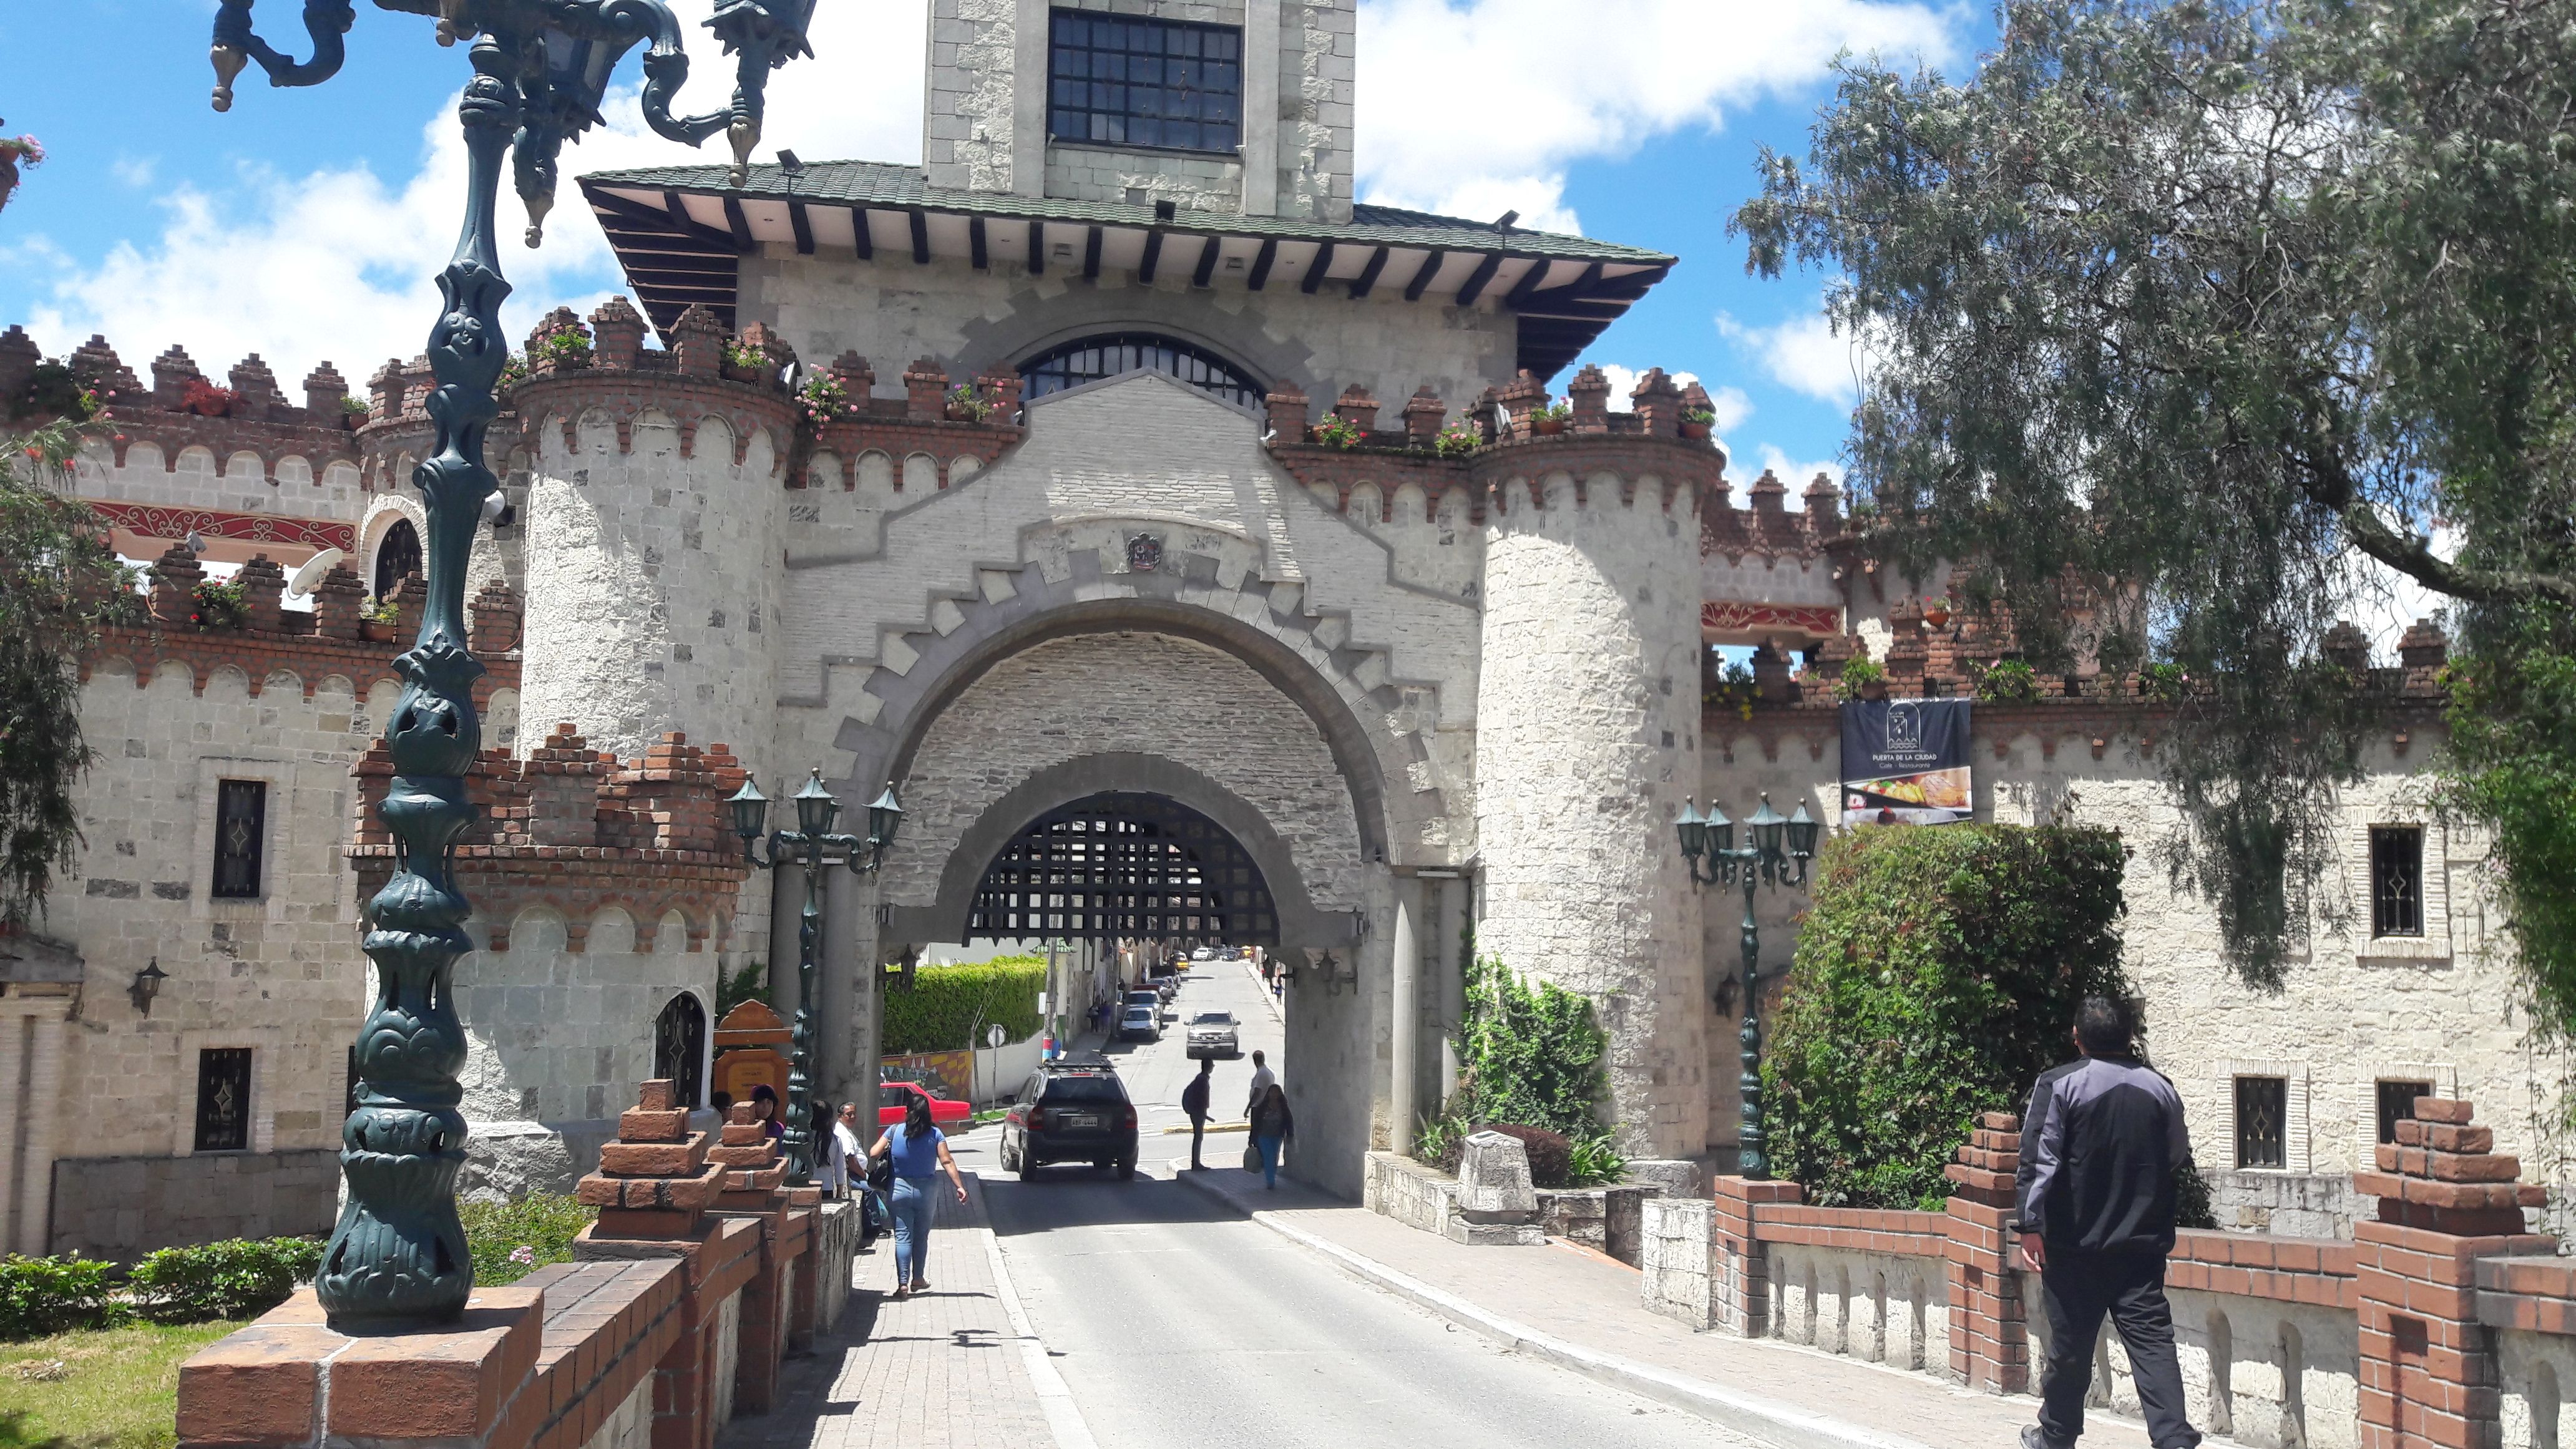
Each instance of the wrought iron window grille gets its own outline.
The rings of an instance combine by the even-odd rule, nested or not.
[[[1242,123],[1242,33],[1238,27],[1096,14],[1059,9],[1051,14],[1049,96],[1049,137],[1059,141],[1231,153],[1240,149]]]

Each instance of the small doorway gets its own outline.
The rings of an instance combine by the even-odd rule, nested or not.
[[[704,1007],[693,994],[683,992],[672,999],[658,1015],[655,1030],[654,1076],[672,1081],[677,1101],[692,1108],[703,1105],[704,1064],[707,1040],[707,1022]]]

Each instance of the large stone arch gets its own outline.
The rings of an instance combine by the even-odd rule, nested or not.
[[[1031,820],[1061,806],[1112,790],[1160,795],[1192,808],[1231,834],[1259,868],[1277,911],[1282,948],[1345,946],[1358,936],[1355,912],[1318,910],[1307,882],[1287,843],[1259,807],[1202,773],[1168,757],[1139,751],[1091,754],[1039,770],[987,805],[955,843],[940,873],[936,898],[929,906],[893,906],[889,921],[895,940],[964,940],[977,886],[990,863]]]
[[[1216,560],[1173,551],[1156,572],[1103,575],[1094,558],[1077,553],[1060,579],[1033,562],[1011,572],[1006,596],[944,600],[950,627],[905,634],[903,667],[875,668],[864,687],[879,703],[872,720],[845,716],[834,743],[854,757],[842,793],[867,792],[908,772],[928,732],[950,704],[1000,663],[1050,640],[1090,634],[1144,631],[1188,640],[1220,650],[1257,672],[1316,725],[1348,790],[1363,853],[1371,859],[1406,860],[1415,849],[1446,842],[1447,809],[1440,790],[1427,784],[1431,756],[1422,731],[1398,726],[1433,706],[1406,698],[1412,687],[1386,674],[1383,651],[1349,643],[1346,614],[1307,615],[1299,606],[1303,584],[1245,578],[1226,595],[1238,602],[1231,613],[1195,601],[1214,590]]]

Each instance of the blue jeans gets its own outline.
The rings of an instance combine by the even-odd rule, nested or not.
[[[908,1285],[925,1278],[927,1244],[936,1214],[936,1178],[917,1179],[898,1177],[893,1184],[891,1210],[894,1227],[897,1283]]]
[[[1275,1188],[1283,1139],[1277,1135],[1261,1135],[1254,1138],[1265,1178],[1266,1185]]]

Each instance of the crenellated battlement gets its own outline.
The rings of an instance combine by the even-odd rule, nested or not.
[[[636,951],[651,953],[662,918],[676,910],[686,926],[685,951],[704,951],[730,919],[734,893],[750,871],[729,831],[725,798],[742,786],[744,769],[723,743],[697,748],[680,733],[666,733],[639,758],[621,761],[612,752],[593,750],[571,723],[563,723],[523,760],[500,748],[482,752],[465,779],[475,815],[454,852],[482,918],[492,923],[490,950],[508,950],[509,923],[530,906],[553,908],[565,921],[571,950],[583,950],[588,923],[603,906],[618,906],[636,923]],[[390,753],[380,739],[351,767],[358,784],[349,856],[359,875],[362,898],[371,895],[392,871],[395,844],[377,812],[395,773]]]
[[[362,417],[347,411],[347,386],[332,364],[325,361],[302,381],[303,405],[290,403],[270,366],[254,353],[233,366],[222,386],[207,378],[183,348],[173,345],[151,363],[152,381],[146,386],[102,335],[94,335],[64,359],[49,361],[20,325],[0,333],[0,405],[33,422],[97,415],[112,419],[115,429],[103,440],[120,469],[138,442],[156,450],[165,471],[176,471],[181,453],[202,447],[221,464],[242,453],[259,458],[265,482],[277,483],[279,465],[290,457],[305,461],[317,486],[330,463],[360,461],[353,429]]]

